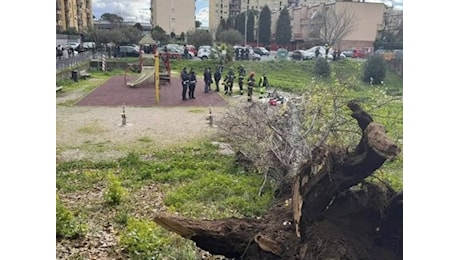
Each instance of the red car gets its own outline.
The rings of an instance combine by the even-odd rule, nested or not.
[[[192,45],[188,45],[186,46],[189,52],[189,53],[193,53],[193,57],[196,57],[197,56],[197,52],[196,48]]]
[[[361,50],[355,49],[354,49],[352,53],[352,56],[350,57],[355,58],[363,58],[365,55],[364,54]]]

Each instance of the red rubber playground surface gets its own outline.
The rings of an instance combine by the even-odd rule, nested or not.
[[[80,106],[120,106],[124,105],[129,106],[145,107],[164,106],[201,106],[205,107],[210,106],[224,106],[228,103],[215,91],[215,84],[213,84],[212,91],[208,93],[204,93],[204,83],[202,79],[198,79],[195,91],[195,99],[183,101],[181,96],[182,90],[181,82],[179,77],[171,77],[171,84],[160,84],[160,94],[159,103],[156,102],[155,93],[155,88],[153,80],[146,81],[133,88],[126,86],[124,80],[124,76],[114,76],[101,86],[94,90],[76,104]],[[127,80],[129,82],[136,78],[132,77]]]

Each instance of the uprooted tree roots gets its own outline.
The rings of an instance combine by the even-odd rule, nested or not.
[[[387,136],[383,126],[373,121],[372,117],[353,101],[346,104],[352,112],[352,117],[357,121],[360,131],[360,140],[352,151],[327,144],[326,139],[336,124],[330,122],[316,141],[310,145],[304,134],[313,134],[313,124],[319,123],[314,120],[307,127],[303,121],[306,110],[289,103],[284,107],[285,111],[274,116],[270,116],[267,108],[260,105],[251,104],[240,110],[249,120],[229,116],[221,121],[220,127],[234,138],[239,134],[242,141],[234,144],[240,151],[240,162],[244,157],[245,165],[266,173],[275,172],[271,177],[277,180],[279,185],[276,195],[276,202],[261,218],[231,218],[216,220],[194,220],[166,214],[161,214],[154,217],[155,222],[165,228],[195,242],[197,246],[214,254],[240,259],[402,259],[402,193],[396,193],[391,188],[364,181],[388,160],[394,160],[401,151]],[[244,149],[253,146],[252,150]],[[254,128],[259,130],[251,133]],[[261,123],[267,127],[261,128]]]

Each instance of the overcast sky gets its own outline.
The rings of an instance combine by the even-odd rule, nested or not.
[[[125,21],[146,22],[146,23],[150,22],[150,0],[93,0],[93,14],[98,20],[103,13],[111,13],[116,14],[124,18]],[[208,27],[209,23],[209,13],[208,0],[196,0],[196,19],[202,23],[202,27]],[[394,7],[402,10],[403,0],[367,0],[367,2],[384,2],[389,6],[393,1]],[[166,0],[160,0],[163,1],[168,1]]]

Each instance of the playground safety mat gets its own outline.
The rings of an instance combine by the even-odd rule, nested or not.
[[[170,85],[162,83],[160,86],[159,102],[156,102],[156,94],[153,80],[149,80],[138,85],[132,88],[125,85],[124,76],[114,76],[105,83],[91,92],[76,104],[80,106],[120,106],[124,105],[129,106],[145,107],[164,106],[201,106],[205,107],[212,106],[224,106],[228,103],[215,91],[215,84],[212,84],[210,93],[204,93],[204,83],[203,79],[198,79],[196,84],[195,95],[196,99],[182,101],[182,89],[181,82],[179,77],[171,77]],[[126,80],[129,82],[136,78],[130,77]],[[221,86],[221,93],[223,90],[223,86]]]

